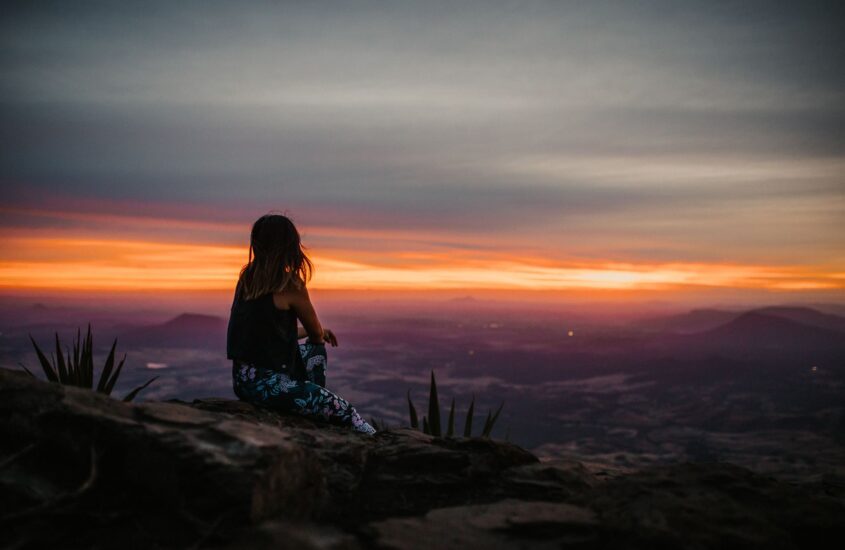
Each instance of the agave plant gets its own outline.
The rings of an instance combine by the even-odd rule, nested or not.
[[[503,406],[504,402],[502,402],[494,414],[493,413],[491,417],[491,412],[488,411],[488,414],[484,426],[482,430],[482,437],[489,437],[489,436]]]
[[[46,357],[30,333],[29,337],[32,342],[45,375],[49,381],[65,385],[94,389],[93,343],[90,323],[89,322],[86,338],[80,347],[80,332],[79,328],[72,355],[67,349],[67,360],[63,357],[57,332],[55,336],[56,355],[51,354],[50,360]],[[115,339],[105,363],[101,371],[99,380],[96,387],[96,391],[110,395],[120,373],[126,358],[125,354],[115,369],[115,350],[117,339]],[[132,401],[140,391],[145,388],[159,376],[156,376],[129,392],[122,400],[126,402]],[[36,376],[21,363],[18,364],[33,377]]]
[[[432,369],[431,376],[428,409],[428,415],[422,417],[422,432],[436,436],[441,436],[440,409],[435,377]],[[488,412],[480,437],[489,437],[504,404],[504,400],[495,412]],[[455,432],[455,401],[452,397],[445,433],[445,437],[453,437]],[[473,394],[464,425],[463,437],[471,437],[474,411],[474,394]],[[410,389],[407,393],[409,410],[410,424],[412,428],[419,429],[419,421],[417,413],[410,396]]]

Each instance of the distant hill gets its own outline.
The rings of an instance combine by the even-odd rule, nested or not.
[[[225,348],[227,325],[226,319],[215,316],[201,314],[183,313],[165,323],[130,329],[118,336],[119,341],[125,345],[147,347],[202,347],[216,349]]]
[[[832,314],[824,313],[808,307],[770,306],[751,310],[760,313],[785,318],[805,324],[837,331],[845,333],[845,317]]]
[[[719,350],[757,349],[803,351],[812,351],[838,349],[845,349],[845,335],[836,331],[799,322],[783,317],[761,313],[757,311],[749,311],[718,327],[701,333],[685,336],[683,341],[687,344]]]
[[[636,321],[635,325],[639,328],[678,334],[684,334],[700,332],[711,329],[728,322],[739,316],[743,312],[705,308],[703,309],[694,309],[686,313],[662,317],[649,318]]]
[[[645,342],[645,347],[652,351],[679,358],[718,356],[731,359],[761,361],[772,366],[776,364],[784,365],[788,364],[803,365],[818,361],[828,365],[838,365],[845,356],[845,333],[796,321],[785,317],[752,310],[738,315],[726,323],[704,331],[686,334],[667,331],[650,337]]]
[[[685,334],[702,333],[735,320],[745,314],[754,312],[768,316],[782,318],[812,326],[845,333],[845,317],[828,313],[824,313],[809,307],[795,306],[766,306],[749,310],[744,312],[708,308],[694,309],[682,314],[641,320],[636,322],[637,327],[673,334]]]

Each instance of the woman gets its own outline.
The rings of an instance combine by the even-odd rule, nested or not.
[[[297,229],[285,215],[267,214],[258,219],[252,226],[248,263],[241,270],[230,312],[227,339],[227,358],[233,360],[232,372],[234,390],[239,399],[277,410],[324,419],[333,424],[348,426],[359,432],[371,434],[376,432],[346,400],[325,388],[325,370],[327,362],[326,341],[337,347],[337,339],[331,330],[322,328],[310,299],[306,286],[314,266],[304,252]],[[298,339],[307,337],[306,342],[299,344]],[[297,327],[297,319],[303,326]]]

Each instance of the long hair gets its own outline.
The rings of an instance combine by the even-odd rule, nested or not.
[[[270,213],[260,217],[252,226],[248,262],[240,271],[238,284],[240,288],[242,300],[251,300],[272,292],[279,292],[285,289],[291,284],[300,289],[310,280],[313,270],[313,264],[305,253],[298,231],[290,219],[284,215]]]

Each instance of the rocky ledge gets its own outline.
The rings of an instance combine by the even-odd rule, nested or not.
[[[506,442],[477,438],[435,438],[410,429],[395,429],[368,436],[296,416],[281,415],[241,402],[217,398],[128,404],[94,392],[36,380],[21,372],[0,368],[0,520],[5,546],[12,548],[296,548],[300,549],[419,548],[716,548],[832,548],[844,528],[845,490],[832,481],[801,485],[764,477],[730,464],[681,464],[631,472],[596,471],[576,462],[542,462],[526,450]]]

